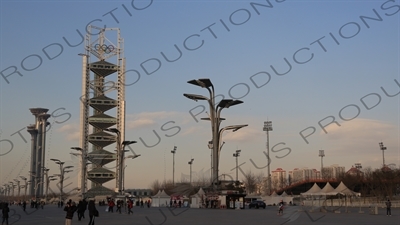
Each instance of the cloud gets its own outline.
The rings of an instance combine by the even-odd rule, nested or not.
[[[153,126],[157,124],[161,121],[162,124],[165,123],[165,119],[173,119],[178,118],[181,113],[172,111],[168,112],[164,111],[161,111],[157,112],[144,112],[137,114],[133,114],[127,115],[127,128],[130,129],[148,128]]]
[[[66,133],[66,135],[64,136],[66,140],[70,141],[79,140],[80,138],[80,133],[79,124],[72,123],[61,126],[58,130],[57,128],[57,131],[62,133]]]
[[[244,127],[235,132],[227,131],[224,132],[225,134],[222,139],[224,141],[233,141],[246,142],[250,142],[256,140],[256,137],[260,135],[260,131],[249,127]]]
[[[327,135],[323,131],[320,134],[322,139],[326,141],[323,146],[331,156],[338,157],[334,160],[341,160],[341,163],[353,164],[348,160],[353,160],[360,161],[364,164],[379,168],[382,162],[382,154],[379,147],[379,142],[383,142],[387,148],[385,152],[385,156],[387,163],[398,163],[398,150],[397,150],[391,146],[398,146],[398,133],[396,124],[390,124],[382,121],[365,119],[354,119],[354,120],[342,123],[338,127],[335,123],[327,127]]]
[[[340,126],[334,123],[329,125],[326,129],[327,133],[326,136],[328,140],[354,141],[357,140],[379,140],[387,138],[387,133],[396,132],[396,126],[381,121],[365,119],[354,119],[354,120],[340,124]],[[321,134],[325,135],[325,133],[322,129],[320,133]]]
[[[141,119],[130,121],[127,122],[127,128],[130,129],[138,129],[140,128],[149,127],[155,124],[156,124],[155,120],[143,118],[144,119]]]

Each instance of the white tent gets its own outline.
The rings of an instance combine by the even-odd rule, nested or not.
[[[333,192],[332,194],[334,194],[334,193],[343,195],[348,196],[360,196],[360,193],[355,192],[351,190],[342,182],[338,185],[338,186]]]
[[[304,196],[315,195],[320,195],[315,193],[320,193],[322,189],[315,183],[314,184],[308,191],[307,191],[303,193],[300,194]]]
[[[205,197],[205,193],[203,189],[201,187],[198,192],[192,196],[191,197],[191,202],[190,207],[193,208],[202,208],[203,202],[204,204]]]
[[[284,191],[280,196],[281,200],[283,200],[284,203],[285,201],[288,205],[291,201],[293,204],[293,197],[289,195]]]
[[[335,193],[335,189],[331,186],[329,182],[327,182],[325,186],[321,189],[322,190],[318,193],[315,194],[322,195],[335,195],[338,193]]]
[[[163,189],[162,191],[159,191],[156,195],[152,196],[152,200],[151,205],[153,207],[167,207],[169,204],[170,200],[170,196],[165,193]]]
[[[278,195],[275,191],[269,196],[263,196],[262,199],[267,205],[271,205],[275,204],[275,205],[279,204],[279,202],[283,201],[289,204],[289,202],[293,202],[293,197],[289,195],[285,192],[284,192],[280,195]]]

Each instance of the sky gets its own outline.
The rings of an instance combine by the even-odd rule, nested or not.
[[[218,1],[188,0],[176,1],[138,0],[128,1],[76,1],[14,1],[0,0],[0,185],[5,184],[20,176],[28,176],[30,156],[30,136],[25,127],[35,121],[28,108],[42,107],[49,109],[51,127],[47,134],[46,167],[50,168],[50,174],[57,173],[58,167],[50,158],[59,159],[76,168],[69,175],[71,184],[68,188],[77,187],[79,159],[71,154],[71,147],[79,146],[79,115],[82,79],[82,58],[78,54],[85,52],[79,33],[85,35],[88,24],[100,27],[119,28],[124,42],[124,55],[127,69],[126,78],[126,128],[125,139],[138,141],[130,148],[141,157],[127,161],[125,188],[149,188],[154,180],[172,180],[172,149],[177,146],[175,158],[175,181],[179,182],[190,173],[188,162],[193,158],[192,170],[194,178],[210,173],[210,151],[207,146],[211,136],[210,122],[199,120],[210,111],[205,101],[196,102],[184,97],[184,92],[208,96],[208,91],[186,82],[193,79],[210,78],[217,93],[227,99],[237,99],[245,102],[222,111],[222,126],[249,124],[236,132],[224,131],[219,173],[234,176],[235,158],[231,156],[236,150],[241,149],[239,160],[243,172],[267,173],[266,143],[267,137],[263,129],[264,121],[272,121],[273,131],[269,132],[271,169],[282,168],[287,171],[297,168],[320,168],[319,150],[325,150],[324,166],[338,164],[348,170],[357,162],[364,167],[378,168],[382,166],[383,155],[378,143],[383,142],[387,149],[384,153],[385,163],[399,168],[400,162],[400,1],[389,0],[355,1],[324,0],[304,1]],[[113,180],[103,185],[112,189],[116,184]],[[114,146],[107,146],[106,150],[113,151]],[[115,41],[116,36],[110,35],[110,40]]]

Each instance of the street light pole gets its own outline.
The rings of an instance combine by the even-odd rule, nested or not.
[[[272,125],[272,121],[265,121],[264,124],[263,131],[265,131],[267,135],[267,141],[266,146],[267,150],[268,162],[268,175],[267,179],[268,185],[268,195],[271,195],[271,188],[272,190],[271,183],[272,183],[271,178],[270,164],[271,164],[270,154],[269,147],[269,131],[271,131],[273,130]]]
[[[192,166],[194,159],[192,158],[188,163],[190,166],[190,184],[192,184]]]
[[[174,181],[175,167],[175,154],[177,150],[177,146],[174,146],[174,148],[171,152],[173,155],[173,188],[174,186]]]
[[[238,158],[240,155],[241,150],[236,150],[236,151],[233,155],[233,157],[237,158],[236,159],[236,181],[238,181]]]
[[[321,179],[323,179],[324,178],[323,173],[323,157],[325,156],[324,151],[325,150],[319,150],[319,157],[321,157],[321,170],[320,175],[321,173]]]
[[[9,182],[11,185],[12,191],[12,195],[14,198],[14,187],[15,189],[14,184],[13,182]]]
[[[25,191],[24,194],[24,198],[26,198],[27,192],[28,183],[27,182],[27,178],[23,176],[20,176],[21,179],[24,180]]]
[[[87,173],[87,160],[88,158],[87,151],[79,147],[71,147],[71,149],[82,152],[81,153],[81,167],[80,186],[80,190],[82,198],[83,199],[85,198],[87,178],[86,179]]]
[[[216,190],[219,183],[218,180],[218,171],[219,167],[218,165],[219,161],[220,141],[220,137],[221,131],[219,131],[220,124],[223,119],[224,118],[220,118],[220,114],[223,108],[228,108],[231,106],[243,103],[244,102],[239,100],[225,99],[221,100],[216,106],[215,101],[215,94],[214,87],[210,79],[205,78],[205,79],[190,80],[188,83],[204,88],[208,90],[210,96],[209,98],[201,95],[189,94],[184,94],[184,96],[195,101],[200,100],[205,100],[209,103],[210,113],[210,117],[205,119],[211,121],[212,135],[212,167],[213,172],[211,177],[213,190]]]
[[[138,142],[134,141],[122,141],[121,132],[116,128],[108,128],[103,130],[114,133],[117,135],[117,142],[116,146],[117,150],[117,161],[118,165],[117,180],[116,184],[118,191],[118,193],[122,195],[124,190],[123,189],[123,182],[124,163],[125,151],[128,151],[124,148],[128,145],[133,144]]]
[[[380,149],[381,150],[382,150],[383,163],[383,167],[385,167],[385,164],[384,151],[388,148],[384,147],[383,142],[381,142],[379,143]]]
[[[18,193],[17,196],[20,197],[20,190],[21,186],[20,185],[20,181],[18,179],[14,179],[14,180],[17,184],[18,189]]]
[[[71,172],[71,170],[67,170],[65,169],[73,168],[73,166],[67,166],[65,167],[63,166],[65,162],[63,162],[58,159],[50,159],[53,161],[57,164],[59,165],[60,169],[60,176],[59,174],[60,180],[60,203],[62,202],[63,188],[64,174],[68,172]]]
[[[125,160],[125,159],[129,158],[134,159],[140,157],[138,156],[142,156],[139,154],[134,154],[136,155],[131,155],[124,157],[124,162]],[[122,186],[124,191],[125,189],[125,168],[128,166],[124,166],[123,177],[123,184]],[[125,165],[125,162],[124,163]]]

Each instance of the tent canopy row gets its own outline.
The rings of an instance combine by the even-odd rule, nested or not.
[[[303,196],[311,196],[334,195],[353,196],[359,196],[362,194],[353,191],[351,190],[342,182],[335,188],[332,187],[328,181],[322,190],[315,182],[314,184],[309,190],[303,193],[300,194]]]

